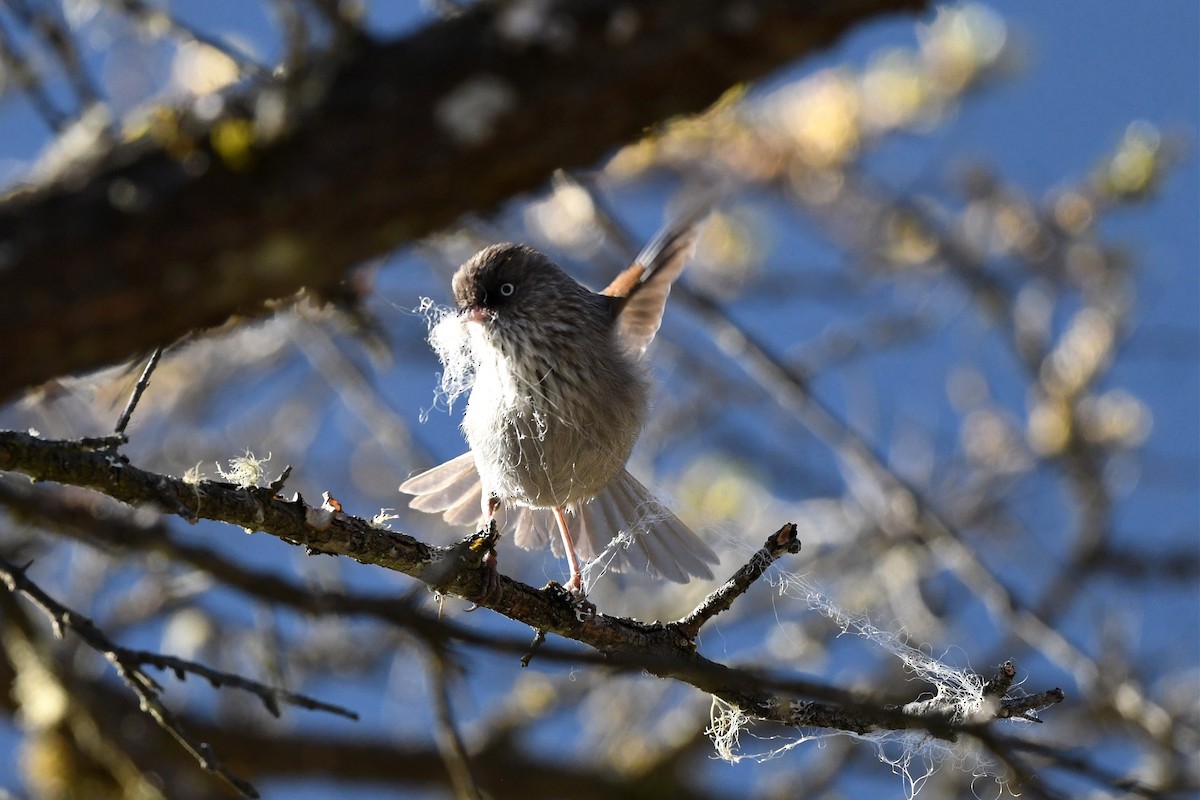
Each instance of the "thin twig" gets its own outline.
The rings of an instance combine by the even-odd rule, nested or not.
[[[141,397],[148,386],[152,375],[162,355],[162,348],[160,347],[153,352],[136,384],[126,405],[117,422],[114,432],[116,436],[122,436]]]
[[[1059,769],[1074,773],[1110,790],[1115,794],[1132,794],[1152,800],[1160,799],[1166,796],[1184,796],[1186,790],[1181,787],[1175,792],[1169,790],[1163,791],[1148,786],[1137,779],[1117,774],[1080,756],[1062,752],[1056,745],[989,734],[983,741],[992,750],[1002,754],[1011,751],[1026,752],[1041,757]]]
[[[207,34],[189,25],[170,13],[166,8],[144,2],[144,0],[108,0],[108,5],[127,14],[138,23],[148,26],[163,26],[173,35],[185,41],[193,41],[211,48],[227,56],[243,71],[258,79],[271,78],[271,72],[269,68],[252,57],[248,52],[232,43]]]
[[[187,674],[193,674],[205,679],[215,688],[226,687],[240,689],[258,696],[269,713],[276,717],[280,716],[280,702],[309,710],[322,711],[353,720],[360,719],[357,713],[344,707],[318,700],[309,696],[266,685],[239,675],[218,670],[185,659],[144,651],[135,651],[117,647],[115,652],[125,661],[139,667],[144,664],[166,671],[172,671],[179,680],[185,680]]]
[[[0,579],[11,592],[23,594],[44,612],[50,620],[56,636],[62,637],[66,628],[72,630],[90,647],[103,654],[113,666],[119,676],[138,697],[142,710],[167,732],[206,770],[221,778],[245,797],[258,798],[259,794],[253,785],[233,773],[214,756],[208,744],[196,740],[185,730],[170,710],[163,705],[159,697],[161,687],[134,664],[129,663],[122,656],[121,649],[115,645],[88,619],[71,611],[54,600],[24,574],[27,567],[18,567],[0,557]]]
[[[1061,702],[1066,698],[1063,692],[1059,687],[1023,697],[1004,697],[1001,701],[1001,707],[997,714],[998,718],[1017,718],[1027,721],[1040,723],[1042,720],[1036,716],[1036,712]]]
[[[16,84],[20,86],[35,110],[41,117],[51,131],[58,133],[64,130],[68,123],[68,116],[54,104],[45,90],[40,78],[33,69],[28,58],[17,49],[4,25],[0,22],[0,63],[5,66]]]
[[[528,667],[534,657],[542,648],[546,640],[546,632],[538,628],[535,632],[535,636],[529,647],[528,652],[521,658],[520,663],[523,668]]]
[[[1052,790],[1048,785],[1024,759],[1018,757],[1013,748],[1004,747],[1001,739],[994,736],[990,730],[981,730],[976,735],[977,739],[995,755],[1003,766],[1008,776],[1009,792],[1012,796],[1029,797],[1035,800],[1067,800],[1063,796]]]
[[[282,60],[282,64],[289,74],[296,74],[304,68],[308,60],[311,38],[304,12],[293,0],[271,0],[270,5],[276,19],[284,45],[285,54]]]
[[[33,9],[26,0],[9,0],[9,9],[30,30],[35,31],[46,47],[53,52],[76,94],[80,112],[94,105],[103,105],[101,93],[96,83],[86,68],[75,45],[75,41],[61,18],[53,13],[49,8]]]
[[[1016,668],[1012,661],[1006,661],[998,668],[997,673],[983,686],[983,694],[987,696],[1004,697],[1008,692],[1013,684],[1016,674]]]
[[[779,558],[788,553],[794,554],[800,551],[801,544],[798,538],[797,526],[793,523],[787,523],[766,540],[763,547],[724,584],[710,594],[690,613],[675,623],[674,627],[689,640],[694,640],[705,623],[720,613],[730,608],[735,600],[747,590]]]
[[[254,798],[261,797],[254,786],[228,769],[213,753],[210,744],[195,739],[185,730],[177,717],[161,701],[158,695],[158,687],[141,672],[127,667],[119,661],[114,661],[114,666],[119,676],[138,696],[141,709],[178,742],[185,751],[195,759],[203,769],[218,776],[245,797]]]
[[[309,4],[314,8],[327,25],[341,37],[349,35],[359,35],[362,31],[357,21],[347,9],[340,0],[308,0]]]

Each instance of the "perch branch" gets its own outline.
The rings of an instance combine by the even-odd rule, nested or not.
[[[462,557],[461,547],[434,547],[402,532],[381,529],[342,511],[310,507],[298,496],[288,501],[261,487],[243,488],[212,480],[193,484],[178,478],[144,471],[113,456],[72,442],[48,441],[20,432],[0,431],[0,470],[18,471],[37,479],[57,481],[92,488],[127,503],[151,503],[188,517],[212,519],[267,533],[312,552],[344,556],[407,574],[425,582],[436,580],[438,590],[464,598],[482,597],[476,603],[539,630],[584,643],[610,663],[643,669],[657,676],[683,681],[738,708],[753,718],[793,726],[830,728],[858,733],[892,729],[923,729],[938,737],[952,738],[972,728],[952,724],[937,716],[909,714],[855,694],[800,680],[780,680],[714,662],[696,652],[694,643],[673,624],[647,623],[600,614],[578,620],[572,606],[555,593],[540,590],[502,575],[498,576],[500,591],[482,596],[487,572]],[[516,652],[527,652],[528,645],[517,643]]]

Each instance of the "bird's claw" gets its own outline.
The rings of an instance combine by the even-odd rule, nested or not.
[[[463,548],[461,557],[469,569],[480,569],[483,574],[483,586],[478,594],[468,598],[473,604],[469,611],[479,607],[479,603],[489,600],[498,600],[501,595],[500,575],[497,568],[498,559],[494,549],[500,537],[494,519],[487,526],[462,542]]]
[[[485,555],[479,568],[483,574],[483,587],[478,594],[469,598],[473,605],[467,609],[468,612],[473,611],[480,607],[479,604],[489,600],[498,601],[502,595],[502,588],[500,580],[500,574],[497,568],[498,559],[493,549]]]
[[[562,600],[569,605],[577,622],[584,622],[595,617],[597,613],[597,607],[588,600],[581,588],[573,588],[570,584],[564,585],[554,581],[550,581],[543,590]]]

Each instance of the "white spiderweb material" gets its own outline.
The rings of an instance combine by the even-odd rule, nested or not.
[[[422,412],[421,421],[425,423],[431,410],[437,408],[452,409],[455,402],[470,391],[475,379],[475,367],[469,331],[459,318],[455,308],[438,304],[424,296],[415,312],[425,318],[429,329],[428,340],[443,366],[443,370],[438,376],[438,384],[435,390],[434,405]]]
[[[903,781],[907,798],[915,798],[929,778],[944,764],[969,772],[976,777],[976,797],[1000,796],[1005,790],[1003,779],[978,747],[966,740],[953,744],[918,730],[873,732],[864,734],[824,729],[802,730],[789,737],[762,737],[747,733],[753,718],[724,701],[713,697],[708,732],[717,757],[734,764],[746,759],[761,763],[783,755],[802,744],[841,735],[850,736],[873,744],[881,761],[889,765]],[[803,577],[773,566],[764,577],[782,596],[801,601],[836,624],[844,634],[856,635],[901,661],[913,678],[934,685],[935,694],[910,704],[903,709],[915,713],[921,705],[932,704],[954,724],[990,719],[994,700],[984,694],[985,678],[942,662],[924,650],[909,645],[903,634],[879,628],[866,615],[849,613]],[[744,733],[760,744],[754,749],[742,745]],[[736,544],[748,558],[750,550],[740,541]],[[986,788],[994,785],[994,793]]]

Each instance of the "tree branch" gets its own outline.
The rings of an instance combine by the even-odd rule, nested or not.
[[[92,449],[75,442],[48,441],[23,433],[0,430],[0,470],[17,471],[40,480],[52,480],[92,488],[127,503],[151,503],[190,519],[212,519],[271,534],[311,552],[345,556],[413,576],[444,592],[469,599],[482,596],[485,570],[466,568],[462,546],[434,547],[404,533],[372,527],[368,522],[330,507],[313,508],[297,496],[289,501],[275,496],[269,488],[244,488],[217,481],[190,482],[141,470],[114,454]],[[932,706],[917,714],[889,708],[855,694],[797,680],[780,681],[715,662],[700,655],[680,624],[647,623],[600,614],[579,618],[573,605],[563,600],[561,592],[541,590],[500,575],[499,589],[477,603],[541,631],[582,642],[617,664],[639,667],[657,676],[683,681],[733,706],[750,717],[793,727],[818,727],[861,733],[879,730],[920,729],[950,740],[971,727],[954,723]],[[830,703],[801,698],[815,696]]]
[[[165,109],[146,135],[118,146],[47,185],[30,187],[0,200],[0,296],[9,299],[0,321],[0,337],[23,355],[0,374],[0,398],[55,376],[109,365],[239,314],[264,314],[263,301],[290,296],[303,287],[332,291],[352,266],[447,225],[466,212],[488,210],[504,199],[541,185],[554,169],[587,165],[671,115],[699,111],[732,86],[836,42],[849,28],[884,13],[921,9],[923,0],[743,0],[656,0],[617,7],[605,0],[551,0],[532,30],[517,30],[502,4],[484,3],[396,42],[359,44],[293,81],[291,91],[271,84],[227,103],[228,112],[214,121]],[[281,130],[250,110],[286,104]]]

